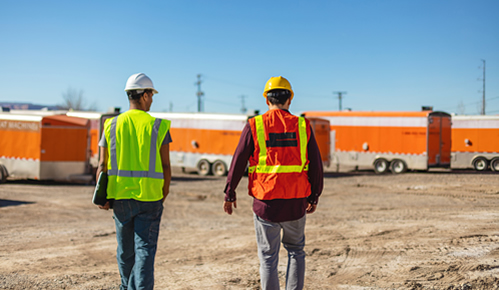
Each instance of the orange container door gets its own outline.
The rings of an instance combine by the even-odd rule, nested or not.
[[[321,156],[323,162],[329,162],[330,150],[330,130],[329,121],[322,119],[316,119],[312,118],[312,119],[306,118],[310,120],[312,129],[320,152]]]
[[[441,141],[441,161],[442,165],[448,165],[450,166],[451,159],[452,141],[451,143],[452,137],[451,139],[452,126],[451,117],[442,116],[441,119]]]
[[[90,125],[88,120],[80,118],[61,115],[44,117],[42,121],[41,138],[41,161],[71,161],[84,162],[88,161],[88,157],[89,131]]]
[[[41,161],[78,161],[85,162],[87,159],[88,129],[84,128],[80,128],[74,127],[64,128],[58,127],[60,128],[42,128],[41,155]]]
[[[427,136],[428,140],[428,146],[427,150],[428,158],[428,166],[432,167],[448,165],[450,164],[451,141],[451,122],[450,117],[444,116],[429,116],[428,120],[429,120]]]

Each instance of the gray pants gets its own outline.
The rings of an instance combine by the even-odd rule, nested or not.
[[[288,252],[288,260],[286,278],[286,290],[297,289],[303,289],[304,284],[305,264],[305,253],[303,249],[305,245],[305,237],[304,232],[306,220],[306,215],[297,220],[277,223],[264,220],[254,214],[254,220],[256,236],[258,248],[258,254],[260,261],[260,271],[261,285],[263,290],[272,290],[279,289],[278,264],[279,252],[280,248],[281,228],[283,231],[282,244]]]

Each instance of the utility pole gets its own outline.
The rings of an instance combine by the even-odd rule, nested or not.
[[[485,115],[486,114],[485,110],[486,112],[485,93],[485,87],[486,79],[485,81],[486,73],[486,61],[482,59],[483,65],[483,83],[482,98],[482,102],[481,115]]]
[[[197,91],[197,95],[196,93],[198,100],[198,112],[202,112],[203,110],[202,101],[202,97],[204,94],[205,93],[201,91],[201,82],[202,84],[201,78],[201,74],[198,74],[197,77],[198,81],[194,84],[197,85],[198,90]]]
[[[241,111],[244,115],[247,111],[247,108],[245,106],[245,98],[248,96],[242,95],[240,96],[242,103]]]
[[[342,111],[342,96],[343,94],[347,94],[347,92],[336,91],[338,92],[333,92],[333,94],[337,94],[338,95],[339,103],[339,111]]]

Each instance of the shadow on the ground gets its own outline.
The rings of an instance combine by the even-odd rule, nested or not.
[[[15,206],[26,204],[33,204],[34,202],[19,201],[11,200],[0,199],[0,208],[4,207]]]

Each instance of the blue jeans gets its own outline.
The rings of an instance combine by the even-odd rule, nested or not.
[[[264,220],[254,214],[254,221],[258,250],[258,254],[260,261],[260,271],[261,285],[263,290],[272,290],[279,289],[278,266],[278,262],[280,245],[281,229],[283,230],[282,242],[288,253],[288,260],[286,278],[286,290],[297,289],[303,289],[304,284],[305,264],[305,254],[304,250],[305,242],[305,237],[304,232],[306,220],[306,215],[297,220],[277,223]]]
[[[161,218],[163,210],[163,205],[162,201],[152,202],[142,202],[131,199],[129,200],[115,200],[113,207],[118,247],[117,248],[117,258],[121,281],[120,290],[127,290],[150,289],[154,289],[154,263],[157,246]]]

